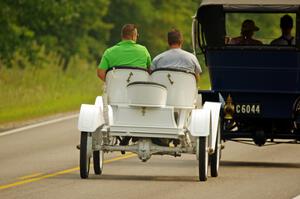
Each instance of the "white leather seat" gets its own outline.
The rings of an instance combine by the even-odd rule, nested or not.
[[[127,67],[114,67],[116,68],[109,69],[106,74],[106,78],[105,82],[106,86],[106,91],[108,98],[108,104],[111,105],[115,105],[126,104],[128,103],[127,90],[127,85],[130,83],[138,81],[149,81],[149,75],[146,69],[141,68]]]
[[[152,81],[163,85],[167,87],[167,103],[165,103],[169,106],[173,106],[175,108],[194,108],[196,102],[198,89],[197,88],[195,75],[193,73],[182,71],[175,69],[158,69],[154,71],[153,71],[151,75],[150,81]]]

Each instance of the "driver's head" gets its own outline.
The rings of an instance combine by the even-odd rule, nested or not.
[[[280,24],[281,29],[284,31],[290,31],[293,27],[293,21],[292,17],[288,15],[283,15],[285,16],[281,17]]]
[[[241,35],[248,37],[252,37],[254,33],[254,32],[259,31],[259,28],[255,25],[254,21],[250,19],[247,19],[243,21],[241,31]]]
[[[169,46],[177,45],[181,46],[179,45],[182,45],[183,41],[183,39],[182,35],[179,30],[175,29],[172,29],[172,30],[168,32],[167,36],[168,38],[168,42]]]
[[[133,24],[125,24],[122,28],[121,32],[121,36],[123,40],[130,40],[137,41],[138,34],[137,30],[137,26]]]

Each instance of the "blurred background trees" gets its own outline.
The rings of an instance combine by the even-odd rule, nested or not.
[[[147,46],[152,56],[154,56],[167,48],[166,37],[166,32],[173,27],[180,29],[183,33],[185,38],[185,48],[190,48],[190,31],[192,18],[200,1],[160,0],[143,0],[139,1],[133,0],[90,0],[86,1],[74,0],[5,0],[0,0],[0,64],[10,67],[18,67],[23,68],[30,63],[30,66],[39,67],[44,60],[44,55],[50,53],[55,53],[59,58],[59,65],[66,71],[72,57],[77,56],[90,62],[99,61],[104,50],[108,47],[113,45],[120,40],[120,30],[123,24],[128,23],[134,23],[139,26],[140,38],[139,43]]]
[[[29,60],[33,65],[39,59],[38,54],[41,49],[45,49],[46,53],[51,52],[55,52],[60,58],[63,70],[65,70],[72,56],[77,55],[88,60],[92,60],[99,56],[98,52],[106,47],[106,41],[109,37],[109,30],[113,27],[101,19],[106,15],[109,4],[109,0],[91,0],[87,1],[73,0],[55,0],[51,1],[41,0],[2,0],[0,3],[0,24],[1,28],[0,35],[0,57],[3,63],[10,67],[12,60],[16,54],[20,54]]]
[[[0,0],[0,66],[25,68],[28,65],[35,67],[41,67],[46,60],[48,53],[55,54],[58,59],[59,66],[65,71],[73,57],[78,57],[90,63],[95,62],[99,62],[102,54],[106,48],[112,46],[120,40],[120,30],[124,23],[134,23],[138,25],[140,38],[138,42],[146,46],[150,52],[152,57],[167,49],[166,35],[167,31],[174,27],[180,29],[184,36],[184,49],[191,51],[191,27],[192,17],[195,13],[201,0],[189,0],[187,1],[175,0],[90,0],[86,1],[74,0]],[[247,18],[253,19],[261,29],[256,35],[266,43],[280,35],[279,22],[281,15],[267,14],[263,16],[255,14],[228,14],[226,20],[226,27],[228,36],[233,37],[239,35],[242,21]]]

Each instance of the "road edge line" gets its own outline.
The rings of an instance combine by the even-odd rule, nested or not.
[[[72,115],[63,117],[39,123],[26,126],[11,130],[5,131],[1,133],[0,132],[0,137],[2,136],[9,135],[20,132],[26,130],[32,129],[38,127],[59,122],[71,119],[78,117],[78,114],[74,114]]]

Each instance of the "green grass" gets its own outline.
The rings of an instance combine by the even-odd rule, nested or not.
[[[61,68],[54,63],[51,67],[49,66],[36,69],[37,68],[30,67],[22,70],[17,68],[8,69],[2,68],[0,72],[0,124],[30,119],[52,114],[69,111],[80,110],[80,103],[93,103],[97,95],[100,95],[102,90],[101,81],[97,78],[95,65],[91,66],[80,60],[73,60],[66,72],[63,72]]]
[[[200,63],[202,71],[201,75],[200,76],[200,81],[198,83],[198,89],[203,90],[210,90],[211,88],[209,75],[208,68],[205,63],[204,56],[203,54],[199,55],[198,54],[198,59]]]
[[[82,103],[94,103],[95,97],[102,94],[102,82],[97,78],[95,64],[89,64],[79,59],[75,59],[71,62],[67,71],[65,72],[59,67],[55,58],[54,58],[49,62],[43,63],[40,68],[32,67],[26,67],[26,69],[13,68],[11,69],[2,68],[0,71],[0,124],[22,121],[39,117],[63,112],[79,110]],[[201,89],[209,89],[208,73],[204,69],[204,73],[201,76],[199,84]]]
[[[203,90],[210,90],[211,88],[210,84],[210,80],[209,75],[207,70],[204,70],[200,77],[200,80],[198,84],[198,89]]]

